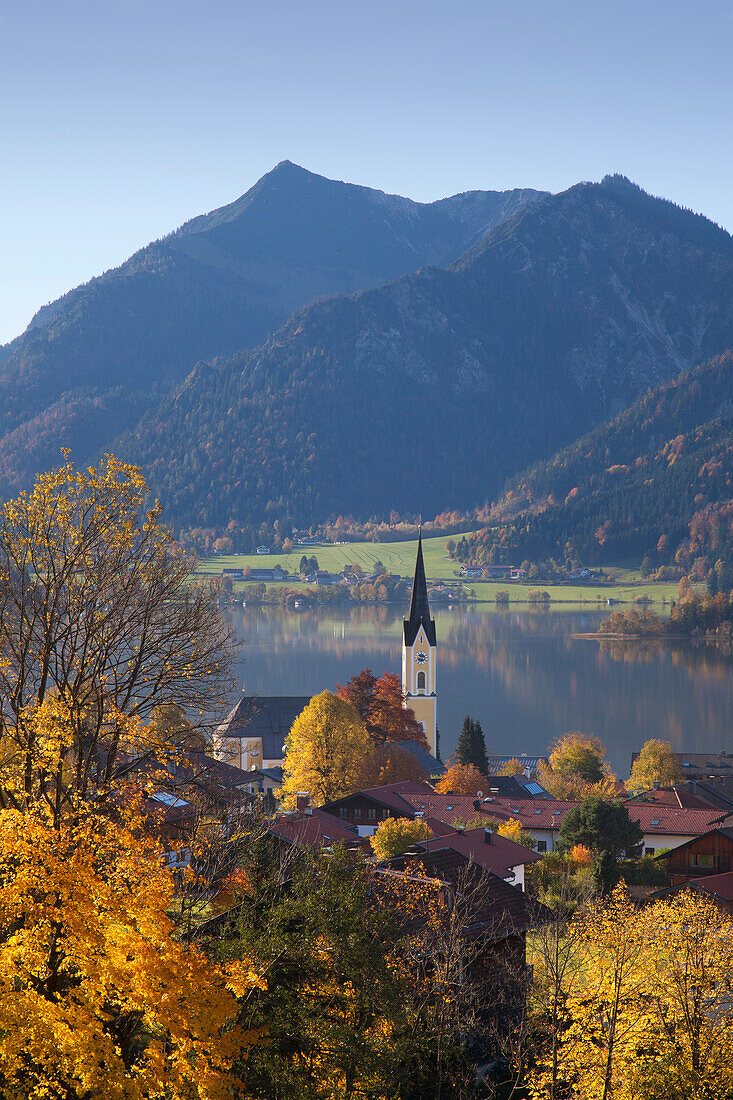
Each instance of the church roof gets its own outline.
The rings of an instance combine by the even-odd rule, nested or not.
[[[283,755],[282,749],[283,743],[295,719],[310,702],[310,697],[264,696],[243,696],[217,731],[219,735],[229,738],[255,739],[261,738],[264,759],[280,759]]]
[[[421,535],[419,535],[418,545],[409,616],[404,622],[404,641],[407,646],[412,646],[422,625],[429,644],[434,647],[436,643],[435,621],[430,617],[430,612],[422,549]]]

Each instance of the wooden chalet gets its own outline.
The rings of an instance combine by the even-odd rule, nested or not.
[[[672,886],[696,879],[733,872],[733,827],[720,827],[708,831],[656,857],[669,874]]]

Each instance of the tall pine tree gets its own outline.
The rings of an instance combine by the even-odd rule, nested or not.
[[[486,743],[480,722],[478,720],[473,724],[472,739],[472,746],[473,756],[472,761],[482,774],[488,775],[488,764]]]
[[[488,772],[488,764],[485,740],[480,722],[475,722],[467,715],[463,723],[456,749],[456,761],[462,765],[473,765],[485,776]]]
[[[472,739],[473,727],[473,722],[468,714],[464,720],[461,732],[457,743],[456,752],[456,759],[459,764],[464,765],[473,763],[472,757],[473,737]]]

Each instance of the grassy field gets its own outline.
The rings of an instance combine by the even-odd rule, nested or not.
[[[288,571],[291,577],[297,574],[301,555],[316,556],[320,567],[334,573],[358,561],[365,573],[371,573],[376,562],[381,561],[389,572],[410,579],[414,568],[416,540],[389,543],[356,542],[339,545],[321,545],[305,548],[297,547],[289,554],[218,556],[200,561],[198,568],[199,573],[220,575],[224,568],[269,567],[279,564]],[[548,591],[553,602],[603,604],[609,596],[625,604],[633,602],[634,598],[645,596],[656,604],[670,603],[677,598],[677,582],[657,583],[641,581],[638,569],[627,563],[603,567],[615,574],[617,581],[615,587],[588,585],[513,584],[508,582],[470,581],[466,586],[476,600],[494,602],[497,591],[508,590],[511,602],[525,603],[531,587]],[[449,537],[457,541],[462,537],[460,533],[450,536],[446,535],[422,540],[426,572],[429,580],[457,581],[460,577],[460,563],[450,560],[444,548]],[[235,591],[246,592],[248,584],[236,582]]]
[[[381,561],[389,572],[404,577],[411,577],[414,569],[417,541],[411,540],[404,542],[380,543],[356,542],[339,545],[320,545],[312,547],[295,547],[291,554],[246,555],[219,556],[202,561],[198,567],[200,572],[220,574],[224,568],[261,567],[272,567],[280,563],[291,575],[298,572],[299,563],[303,554],[316,557],[320,568],[336,573],[341,571],[344,566],[358,563],[366,573],[371,573],[375,562]],[[446,541],[452,537],[456,542],[462,537],[461,533],[451,536],[446,535],[423,540],[423,549],[426,572],[429,579],[456,579],[460,573],[460,563],[451,561],[445,550]]]

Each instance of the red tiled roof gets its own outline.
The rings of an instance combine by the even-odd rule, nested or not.
[[[355,793],[374,798],[386,805],[403,812],[410,812],[409,797],[432,795],[432,789],[426,785],[410,781],[402,781],[402,782],[365,789]]]
[[[419,843],[419,847],[431,852],[438,849],[449,848],[466,856],[479,866],[503,878],[510,877],[511,868],[540,860],[541,856],[530,849],[496,833],[491,834],[491,843],[486,842],[484,828],[477,828],[459,832],[454,831],[446,835],[438,836]]]
[[[347,796],[333,800],[325,805],[331,808],[341,808],[352,804],[354,799],[363,798],[371,799],[408,818],[413,816],[413,810],[407,799],[410,795],[421,794],[430,794],[432,789],[428,786],[410,781],[403,782],[363,789]]]
[[[633,798],[627,800],[627,805],[646,804],[664,805],[682,808],[694,808],[707,809],[714,808],[710,802],[699,796],[691,793],[684,788],[675,786],[666,788],[653,789],[642,792]]]
[[[527,829],[559,831],[564,816],[577,805],[576,801],[533,799],[516,800],[498,797],[482,802],[479,811],[474,808],[474,799],[465,795],[442,795],[430,793],[423,795],[408,794],[407,798],[415,812],[423,812],[425,819],[432,818],[448,822],[470,820],[479,814],[502,821],[515,818]],[[633,802],[627,804],[630,817],[639,822],[645,834],[702,835],[728,815],[727,811],[709,808],[705,809],[685,808]]]
[[[692,886],[696,889],[701,888],[707,892],[728,901],[733,901],[733,871],[719,874],[697,878],[684,885]]]
[[[320,813],[308,814],[277,814],[268,830],[278,837],[300,846],[318,849],[340,843],[350,846],[362,846],[362,839],[350,829],[345,827],[329,815]]]
[[[431,852],[404,855],[390,861],[390,867],[378,870],[377,874],[429,875],[451,886],[463,890],[471,884],[482,887],[471,898],[471,921],[468,936],[487,934],[500,938],[546,923],[554,918],[552,911],[536,902],[520,889],[507,883],[500,877],[469,862],[466,856],[448,847]]]
[[[635,804],[627,806],[631,820],[638,820],[644,833],[649,834],[669,834],[698,836],[710,831],[715,825],[729,816],[728,811],[716,809],[677,808],[650,804]]]

